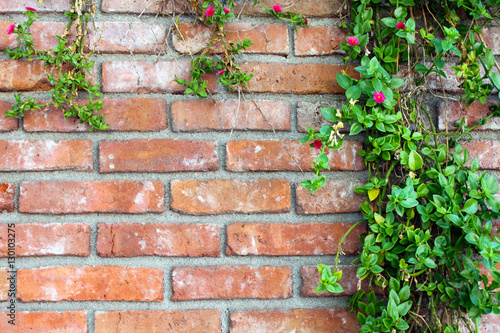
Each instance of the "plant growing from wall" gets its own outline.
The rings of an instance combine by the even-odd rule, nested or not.
[[[477,333],[482,316],[489,313],[500,314],[500,273],[496,267],[500,260],[500,239],[494,230],[492,221],[499,218],[500,202],[495,196],[500,186],[495,177],[479,171],[480,163],[477,157],[470,156],[463,144],[475,127],[485,124],[488,118],[500,115],[499,105],[492,106],[490,115],[468,128],[464,119],[458,122],[456,132],[437,132],[425,103],[425,95],[435,90],[444,93],[444,80],[454,73],[460,82],[466,107],[478,99],[484,104],[495,88],[500,91],[499,67],[491,50],[487,48],[481,35],[482,28],[490,21],[498,17],[500,0],[456,0],[435,1],[415,0],[354,0],[351,12],[351,20],[348,25],[349,35],[341,47],[345,54],[344,61],[356,64],[357,77],[338,73],[336,82],[345,89],[346,102],[340,109],[322,108],[323,116],[336,125],[323,127],[318,131],[309,128],[308,135],[301,140],[320,150],[320,155],[313,163],[316,178],[302,182],[303,186],[313,192],[325,184],[326,178],[320,173],[328,167],[327,149],[339,149],[344,139],[338,129],[349,125],[350,135],[365,134],[365,150],[360,151],[368,170],[369,181],[354,191],[367,196],[361,207],[363,219],[354,225],[366,223],[370,229],[361,240],[363,250],[356,261],[358,278],[379,287],[379,296],[372,290],[359,290],[349,301],[361,326],[360,332],[460,332],[462,328]],[[333,271],[327,265],[317,265],[322,279],[316,291],[341,292],[338,254]],[[489,282],[486,272],[493,278]]]

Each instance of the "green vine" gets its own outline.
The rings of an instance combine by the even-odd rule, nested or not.
[[[362,239],[363,250],[356,261],[358,278],[379,287],[380,297],[372,290],[359,290],[349,302],[361,326],[360,332],[461,332],[461,326],[477,333],[482,316],[489,313],[500,314],[499,301],[500,273],[496,268],[500,260],[500,239],[493,231],[492,221],[500,216],[500,201],[494,196],[499,190],[497,178],[479,170],[480,165],[477,157],[472,158],[462,144],[464,138],[471,138],[470,132],[493,116],[500,116],[499,105],[491,106],[491,114],[474,126],[466,127],[464,118],[458,122],[456,132],[438,132],[425,105],[425,96],[434,89],[445,91],[441,78],[446,78],[446,64],[453,62],[452,68],[460,82],[466,107],[476,100],[485,103],[494,89],[500,90],[500,75],[492,69],[499,69],[491,50],[487,48],[481,35],[482,28],[490,21],[497,18],[500,1],[458,0],[431,1],[420,0],[355,0],[352,7],[348,38],[341,45],[345,62],[354,62],[359,76],[337,75],[337,83],[344,88],[347,101],[340,109],[322,108],[322,116],[336,125],[322,127],[319,131],[309,128],[307,136],[300,140],[321,151],[313,163],[315,178],[302,182],[303,186],[313,192],[325,184],[326,178],[320,173],[328,167],[327,149],[340,149],[344,139],[337,129],[347,124],[351,135],[362,133],[366,136],[365,149],[360,151],[368,168],[369,182],[355,189],[357,193],[366,194],[366,200],[361,206],[363,220],[357,223],[368,223],[369,231]],[[321,278],[316,291],[342,292],[337,255],[333,272],[327,265],[317,265]],[[493,281],[480,271],[480,265],[484,266]],[[417,10],[422,19],[417,22],[413,18]]]

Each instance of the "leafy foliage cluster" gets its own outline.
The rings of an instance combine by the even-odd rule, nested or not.
[[[340,148],[344,139],[338,131],[338,127],[349,126],[351,136],[365,131],[365,149],[360,152],[369,171],[369,181],[354,191],[366,195],[366,200],[361,206],[363,220],[356,223],[367,223],[370,231],[362,237],[362,252],[356,261],[359,280],[369,279],[372,290],[359,290],[349,301],[364,332],[460,332],[464,329],[477,332],[483,314],[500,314],[500,272],[496,269],[500,259],[500,239],[494,230],[492,221],[500,217],[500,202],[495,196],[500,187],[495,177],[479,171],[480,165],[477,157],[472,158],[462,144],[476,126],[484,125],[489,117],[500,115],[498,104],[492,106],[490,114],[475,125],[468,128],[464,119],[458,122],[456,132],[438,132],[425,105],[424,95],[430,91],[442,89],[439,84],[452,70],[460,82],[466,107],[477,100],[485,104],[494,89],[500,90],[500,75],[496,72],[498,65],[491,50],[487,48],[481,35],[482,29],[489,21],[498,18],[498,0],[447,0],[443,1],[407,0],[355,0],[352,7],[348,41],[341,43],[345,61],[357,63],[357,76],[337,74],[337,81],[345,90],[346,103],[340,109],[322,108],[323,116],[336,125],[323,127],[318,131],[310,129],[302,142],[312,142],[311,146],[322,150],[314,163],[315,178],[301,183],[313,192],[325,184],[326,179],[320,172],[328,168],[327,150]],[[322,279],[316,291],[341,292],[338,254],[333,271],[327,265],[317,265]]]

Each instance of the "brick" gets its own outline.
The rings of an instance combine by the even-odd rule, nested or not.
[[[291,2],[287,0],[263,0],[262,2],[269,8],[273,8],[273,5],[278,4],[282,6],[284,12],[290,11],[295,13],[299,13],[307,17],[336,17],[340,15],[339,10],[345,3],[341,0],[315,0],[313,5],[310,1],[295,1]],[[253,1],[243,0],[234,0],[235,5],[234,12],[239,14],[240,10],[243,15],[257,15],[264,16],[268,15],[265,8],[258,4],[257,6],[253,7]]]
[[[255,62],[246,62],[240,65],[243,72],[253,73],[253,77],[248,83],[248,87],[243,90],[256,93],[311,94],[343,94],[345,90],[337,83],[336,74],[340,74],[344,69],[350,77],[359,77],[359,73],[355,71],[353,66],[340,66],[331,64],[315,63],[306,63],[294,64],[278,62],[271,63]]]
[[[335,294],[327,291],[316,293],[314,291],[318,285],[321,277],[316,266],[305,266],[301,268],[301,275],[302,283],[300,293],[302,297],[332,297],[353,296],[358,290],[358,279],[356,275],[357,270],[357,266],[338,266],[338,270],[343,272],[342,277],[339,282],[344,289],[342,293]],[[367,286],[366,280],[364,280],[363,287]],[[335,268],[331,267],[332,271]]]
[[[143,61],[117,61],[104,63],[102,73],[103,79],[102,88],[104,92],[123,92],[146,93],[184,93],[185,87],[179,84],[174,81],[175,76],[181,79],[190,79],[190,74],[191,66],[190,61],[160,61],[155,63],[151,63]],[[208,89],[213,92],[217,92],[217,86],[215,74],[211,74],[204,75],[203,79],[208,81]]]
[[[236,141],[228,141],[226,148],[226,161],[228,170],[237,172],[246,171],[283,171],[287,170],[292,171],[311,170],[313,166],[311,161],[319,155],[319,151],[304,143],[300,143],[296,140],[240,140]],[[329,164],[332,171],[344,170],[359,171],[365,169],[363,159],[358,153],[362,148],[362,142],[357,142],[345,141],[342,147],[337,150],[327,150],[327,154],[330,160]]]
[[[137,140],[111,141],[100,141],[100,171],[104,173],[111,172],[165,172],[188,171],[215,171],[219,169],[219,161],[216,149],[216,141],[164,139],[135,139]]]
[[[14,228],[8,228],[8,224],[0,224],[0,257],[8,257],[8,245],[7,241],[8,229],[15,230],[16,242],[15,253],[17,257],[42,256],[90,256],[90,225],[79,223],[17,223]]]
[[[103,0],[102,5],[102,9],[104,12],[117,13],[137,13],[156,14],[160,12],[163,13],[182,13],[190,10],[190,6],[186,4],[186,2],[182,0],[168,0],[164,1],[150,0],[136,0],[132,1],[114,0]]]
[[[472,141],[462,143],[462,146],[468,150],[470,158],[466,165],[469,166],[472,161],[474,157],[478,157],[479,163],[481,169],[494,170],[500,170],[500,142],[494,141]]]
[[[18,91],[41,90],[49,90],[51,87],[49,80],[46,74],[55,74],[58,72],[53,68],[43,67],[43,62],[38,60],[30,61],[8,60],[0,61],[0,91]]]
[[[101,53],[164,53],[166,45],[166,30],[164,25],[139,22],[96,22],[95,26],[97,30],[92,27],[86,40],[89,48]],[[66,23],[54,22],[36,22],[32,25],[31,30],[36,48],[42,50],[51,50],[58,45],[58,40],[54,35],[63,35],[66,28]],[[72,33],[74,36],[74,29]]]
[[[97,253],[102,257],[126,257],[145,256],[186,257],[220,257],[220,231],[218,226],[209,224],[163,223],[119,223],[109,224],[99,223],[97,233]]]
[[[156,268],[109,266],[60,266],[56,267],[46,267],[30,269],[18,269],[18,299],[22,302],[46,302],[69,301],[130,301],[159,302],[163,300],[163,271]]]
[[[0,51],[4,51],[8,48],[13,48],[17,47],[18,43],[17,44],[16,38],[17,34],[8,34],[6,33],[7,29],[13,24],[17,24],[16,23],[15,21],[0,21]],[[0,3],[0,7],[2,6]]]
[[[4,101],[0,101],[0,132],[7,132],[14,131],[18,130],[18,123],[19,123],[18,119],[10,117],[9,118],[5,117],[6,112],[12,108],[13,104]]]
[[[56,141],[52,140],[0,140],[0,151],[2,151],[3,157],[0,161],[0,171],[51,171],[64,170],[85,171],[89,172],[93,170],[92,149],[92,145],[91,140],[60,140]]]
[[[318,102],[314,103],[306,102],[298,102],[297,107],[297,131],[306,133],[309,126],[314,129],[319,129],[323,126],[330,126],[333,124],[325,119],[321,112],[321,108],[333,107],[339,110],[342,106],[342,101],[334,101],[332,102]],[[344,123],[344,128],[340,129],[340,133],[348,133],[350,128]]]
[[[240,130],[244,131],[251,130],[270,131],[274,128],[277,131],[290,131],[290,108],[289,103],[281,101],[262,101],[214,100],[205,100],[203,101],[175,101],[171,103],[172,123],[172,127],[173,131],[217,131]]]
[[[455,123],[465,117],[465,125],[470,127],[477,124],[480,119],[484,118],[493,112],[488,108],[496,103],[488,102],[484,105],[479,101],[474,101],[467,109],[465,106],[465,101],[461,102],[455,101],[448,101],[440,104],[438,111],[439,113],[438,129],[442,131],[446,130],[446,119],[448,122],[448,130],[453,131],[457,129]],[[486,125],[476,127],[474,131],[500,130],[500,117],[496,116],[489,119]]]
[[[259,179],[252,181],[245,181],[225,179],[217,179],[213,180],[175,180],[171,182],[171,210],[184,214],[201,215],[214,215],[232,213],[280,213],[290,211],[290,184],[288,180],[276,179]]]
[[[490,26],[492,27],[484,27],[482,30],[482,35],[484,39],[486,46],[492,50],[494,55],[500,55],[500,27],[496,27]]]
[[[340,240],[352,225],[348,223],[231,223],[227,228],[227,236],[226,255],[264,255],[268,256],[301,255],[317,255],[336,254]],[[346,254],[354,254],[361,250],[362,248],[359,242],[359,236],[366,231],[366,227],[361,225],[350,233],[344,242],[342,248],[342,252]]]
[[[478,333],[492,333],[499,332],[500,330],[500,316],[493,313],[489,313],[491,314],[483,315],[482,318],[481,323],[478,329]],[[464,327],[463,331],[466,331],[467,327]]]
[[[165,210],[164,203],[164,186],[162,182],[156,181],[123,181],[66,181],[22,182],[20,188],[19,211],[25,213],[58,214],[104,213],[161,213]]]
[[[345,42],[347,35],[347,29],[342,29],[336,26],[301,26],[297,28],[297,32],[295,35],[295,56],[317,56],[332,55],[341,53],[345,53],[340,48],[339,42]]]
[[[136,98],[121,98],[119,99],[103,99],[103,109],[98,111],[99,114],[103,115],[104,121],[110,126],[109,131],[159,131],[167,128],[167,122],[166,101],[162,99]],[[49,106],[33,111],[30,110],[25,112],[23,124],[25,131],[32,132],[82,132],[90,130],[88,126],[79,122],[79,118],[73,117],[64,118],[62,109]],[[87,103],[84,99],[83,103]]]
[[[300,183],[296,184],[297,213],[301,215],[335,213],[347,213],[358,212],[360,209],[360,205],[366,200],[364,196],[354,192],[355,187],[363,185],[361,182],[334,181],[327,181],[326,185],[318,190],[311,194],[309,190],[304,189]]]
[[[201,310],[173,311],[161,310],[133,311],[120,311],[96,312],[95,317],[95,333],[118,333],[123,332],[146,333],[181,332],[186,333],[196,333],[200,332],[207,333],[221,333],[221,327],[220,310],[207,310],[203,309]]]
[[[291,270],[289,266],[276,267],[272,266],[255,267],[245,266],[234,266],[225,265],[221,266],[179,267],[174,267],[172,274],[172,301],[178,301],[212,299],[225,299],[246,298],[261,299],[290,298],[292,295],[292,283]]]
[[[230,316],[230,333],[244,333],[248,332],[257,333],[266,333],[270,332],[277,333],[287,333],[291,332],[310,333],[326,333],[337,332],[340,330],[344,333],[357,333],[360,328],[355,315],[349,313],[349,309],[343,308],[337,308],[333,309],[301,309],[279,310],[256,310],[241,312],[233,312]]]
[[[0,268],[0,301],[4,301],[9,300],[8,293],[9,293],[9,289],[10,281],[6,279],[10,278],[10,273],[8,273],[8,269],[6,268]],[[5,321],[1,321],[0,326],[3,322],[7,322]],[[12,289],[14,289],[16,285],[14,285]]]
[[[0,314],[4,320],[0,321],[0,331],[4,333],[17,333],[21,332],[40,333],[88,333],[86,311],[68,311],[58,312],[54,311],[46,312],[29,312],[16,312],[15,327],[7,321],[11,319],[6,312]]]
[[[15,198],[15,185],[11,183],[0,183],[0,213],[5,212],[3,211],[10,212],[14,212],[15,206],[14,202]]]
[[[226,23],[223,31],[227,34],[226,40],[227,46],[230,43],[242,42],[246,39],[250,39],[254,44],[242,53],[255,53],[285,55],[289,54],[289,48],[288,31],[286,26],[281,24],[260,24],[238,23]],[[186,54],[195,54],[203,51],[211,39],[215,28],[214,26],[207,26],[203,24],[179,23],[178,28],[173,35],[173,43],[174,47],[178,52]],[[222,53],[222,42],[212,44],[211,53]]]
[[[41,3],[37,0],[22,0],[24,1],[16,0],[2,0],[0,3],[0,13],[11,13],[22,12],[26,11],[25,7],[28,6],[36,9],[40,12],[63,12],[68,11],[71,7],[71,0],[46,0]]]

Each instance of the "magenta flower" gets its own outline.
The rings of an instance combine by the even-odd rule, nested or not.
[[[353,36],[349,36],[347,39],[348,44],[352,46],[358,45],[359,41],[357,37]]]
[[[223,10],[227,15],[230,11],[229,9],[224,7]]]
[[[384,102],[385,100],[385,96],[383,92],[374,92],[373,98],[376,103],[380,104]]]
[[[26,10],[35,12],[38,11],[34,8],[30,7],[26,7],[25,6]]]
[[[308,20],[309,19],[305,18],[304,17],[305,25],[308,25]]]
[[[278,13],[282,12],[282,10],[281,6],[276,4],[276,5],[273,6],[273,10]]]
[[[210,7],[208,9],[207,7],[206,13],[205,11],[206,17],[210,17],[213,16],[215,11],[214,8]]]
[[[225,72],[225,70],[221,70],[216,74],[220,76],[224,74]]]
[[[313,142],[315,149],[321,149],[323,145],[321,140],[314,140],[314,144]]]
[[[398,22],[396,25],[396,29],[399,29],[404,30],[406,27],[404,22]]]
[[[16,25],[14,24],[13,24],[9,26],[7,30],[7,34],[9,34],[9,35],[13,33],[15,29]]]

